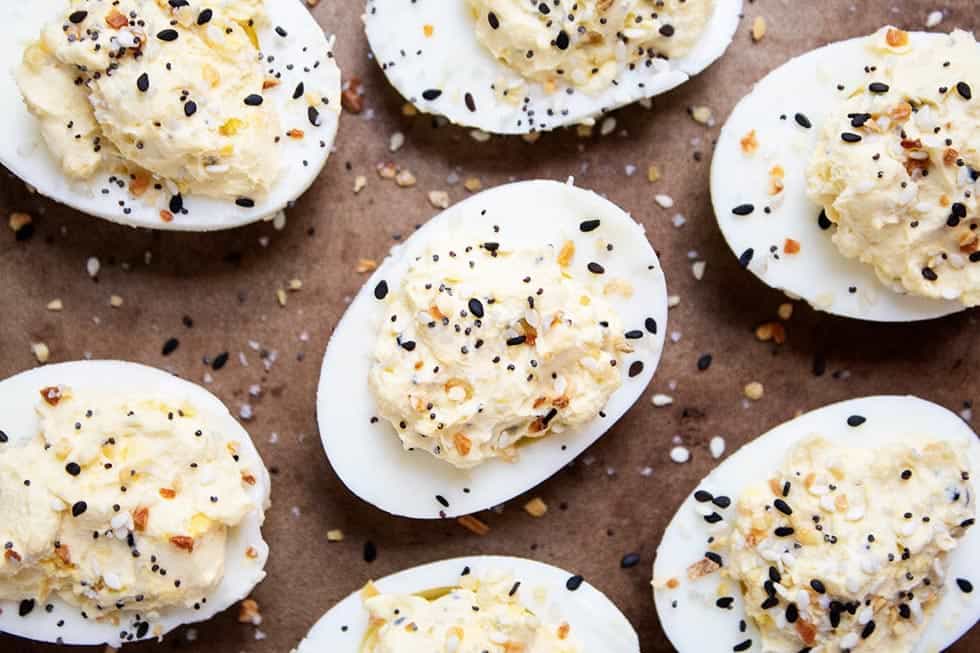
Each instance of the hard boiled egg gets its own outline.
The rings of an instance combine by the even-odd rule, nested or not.
[[[0,382],[0,465],[18,486],[4,496],[5,522],[0,529],[7,532],[0,584],[0,631],[33,640],[73,645],[111,645],[159,637],[179,626],[211,618],[247,596],[262,579],[269,549],[260,532],[270,495],[270,477],[250,437],[215,396],[199,386],[153,368],[121,361],[82,361],[39,367]],[[36,585],[29,573],[51,573],[53,578],[77,575],[70,604],[51,581],[47,597],[23,592]],[[234,523],[213,540],[208,531],[211,518],[222,520],[226,508],[235,513]],[[204,596],[183,597],[178,604],[165,605],[167,595],[188,587],[209,587]],[[176,447],[172,460],[194,459],[180,469],[161,469],[153,459]],[[176,424],[192,442],[172,442],[162,425]],[[128,583],[134,579],[154,578],[153,596]],[[39,456],[28,468],[15,463],[34,448]],[[113,419],[113,433],[88,432],[107,419]],[[83,519],[94,537],[75,540]],[[223,561],[215,566],[206,563],[222,553],[214,544],[223,542]],[[128,416],[111,414],[124,405],[132,406]],[[110,605],[81,608],[81,599]],[[188,520],[183,519],[196,505],[207,506]],[[145,601],[159,600],[162,604],[145,610]],[[22,501],[30,501],[29,510],[17,512]],[[207,455],[223,468],[203,463]],[[58,410],[72,413],[58,418]],[[53,541],[45,540],[50,527]]]
[[[524,134],[592,121],[605,112],[664,93],[688,80],[720,57],[731,42],[740,17],[742,0],[670,0],[661,3],[648,0],[550,0],[542,3],[523,0],[367,0],[364,18],[368,38],[376,61],[397,91],[423,112],[442,115],[454,123],[500,134]]]
[[[980,99],[973,97],[980,82],[974,65],[980,49],[972,35],[960,30],[951,34],[911,33],[887,26],[869,36],[831,44],[799,56],[771,72],[736,106],[721,132],[712,163],[711,195],[719,226],[739,262],[767,284],[828,313],[872,321],[897,322],[929,319],[958,311],[980,301],[980,259],[977,226],[977,126],[980,122]]]
[[[391,597],[392,601],[425,610],[424,601],[451,600],[459,589],[473,591],[482,603],[481,610],[497,615],[502,601],[524,613],[522,629],[533,631],[536,626],[556,633],[562,651],[607,651],[611,653],[639,653],[638,637],[625,617],[608,598],[581,577],[549,565],[520,558],[493,556],[474,556],[441,561],[416,567],[384,578],[347,597],[324,615],[297,648],[298,653],[373,653],[377,650],[404,650],[391,648],[377,649],[378,624],[366,607],[365,602],[376,610],[384,610],[384,604],[373,606],[370,601]],[[413,638],[424,641],[430,627],[434,632],[442,633],[442,620],[421,616],[415,634],[404,635],[404,645],[410,645]],[[478,587],[500,582],[506,582],[504,599]],[[505,650],[500,633],[494,633],[494,650]],[[471,603],[466,603],[466,610],[473,614]],[[438,608],[429,613],[430,617],[439,613]],[[538,642],[547,642],[542,633]],[[505,621],[504,625],[513,626],[513,621]]]
[[[980,465],[980,441],[962,418],[935,404],[910,396],[877,396],[842,402],[803,414],[761,436],[733,454],[698,484],[669,524],[657,551],[653,572],[654,597],[661,624],[677,651],[839,650],[843,649],[922,653],[946,649],[975,625],[980,615],[980,597],[973,587],[980,579],[980,563],[975,554],[980,542],[980,530],[974,527]]]
[[[666,288],[662,269],[642,227],[620,208],[591,192],[551,180],[508,184],[476,195],[439,214],[392,251],[355,298],[332,334],[323,363],[317,398],[318,422],[324,449],[336,473],[355,494],[389,513],[421,519],[463,515],[495,506],[527,490],[559,471],[612,427],[640,396],[652,378],[663,348],[667,316]]]
[[[340,73],[333,57],[333,36],[328,39],[301,0],[249,3],[234,2],[127,0],[121,4],[83,0],[38,0],[10,5],[6,13],[7,37],[0,46],[4,69],[0,74],[0,109],[6,118],[0,126],[0,162],[37,192],[85,213],[127,225],[165,230],[200,231],[224,229],[274,217],[309,188],[325,164],[337,132],[340,110]],[[56,67],[51,42],[37,43],[42,31],[67,52],[64,69]],[[31,84],[33,113],[27,108],[17,76]],[[112,70],[91,69],[108,51],[113,53]],[[269,19],[254,23],[253,13],[265,10]],[[19,70],[25,58],[33,68]],[[75,64],[84,66],[75,80]],[[69,150],[78,154],[69,164]]]

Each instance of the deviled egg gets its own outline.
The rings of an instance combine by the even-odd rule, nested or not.
[[[394,87],[423,112],[443,115],[454,123],[500,134],[522,134],[582,123],[591,124],[596,116],[628,104],[656,96],[678,86],[719,58],[731,42],[741,14],[742,0],[415,0],[367,0],[364,22],[374,57]]]
[[[38,192],[91,215],[134,226],[191,231],[228,228],[274,216],[305,191],[323,168],[337,132],[340,109],[340,74],[332,55],[333,37],[328,40],[301,0],[118,0],[35,0],[11,5],[6,9],[7,35],[0,46],[0,58],[7,69],[0,73],[0,96],[5,119],[0,126],[0,162]]]
[[[766,433],[732,455],[701,482],[670,523],[658,549],[654,567],[654,596],[661,624],[675,647],[683,653],[715,650],[828,653],[842,651],[905,653],[943,650],[972,628],[980,617],[980,595],[973,587],[980,579],[980,531],[974,527],[980,467],[980,440],[961,418],[938,405],[913,397],[877,396],[843,402],[806,413]]]
[[[738,104],[721,132],[710,173],[712,197],[719,225],[740,262],[769,285],[804,299],[818,309],[848,317],[879,321],[912,321],[940,316],[980,303],[980,205],[977,200],[980,157],[980,78],[977,67],[980,49],[973,35],[959,30],[949,34],[911,33],[887,26],[866,37],[835,43],[795,58],[768,75]]]
[[[198,386],[152,368],[119,361],[85,361],[40,367],[0,382],[0,541],[0,632],[40,641],[77,645],[112,645],[159,637],[181,625],[208,619],[246,597],[263,578],[268,549],[261,532],[270,492],[270,478],[249,436],[216,397]]]
[[[354,493],[387,512],[420,519],[462,515],[492,507],[525,491],[557,472],[609,429],[635,402],[651,379],[662,352],[667,315],[666,287],[662,270],[642,227],[618,207],[593,193],[558,182],[536,181],[505,185],[474,196],[438,215],[393,251],[357,295],[331,337],[323,363],[317,401],[318,422],[325,450],[336,473]]]
[[[629,622],[608,598],[578,576],[552,566],[520,558],[489,556],[479,556],[441,561],[413,568],[368,584],[326,613],[300,644],[294,653],[513,653],[584,653],[588,651],[605,651],[609,653],[639,653],[638,637]]]

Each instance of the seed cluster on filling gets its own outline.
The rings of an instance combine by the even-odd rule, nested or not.
[[[525,607],[524,595],[530,592],[537,598],[544,592],[574,592],[580,586],[571,577],[564,587],[539,588],[501,571],[492,571],[476,574],[465,568],[456,587],[438,592],[438,596],[381,593],[372,583],[361,590],[365,608],[370,615],[373,627],[365,641],[363,653],[452,653],[461,650],[496,652],[547,653],[582,653],[584,649],[569,623],[551,615],[535,614]]]
[[[633,293],[629,283],[606,273],[605,266],[592,258],[600,252],[577,252],[573,240],[561,244],[511,248],[502,233],[500,241],[475,243],[437,242],[413,262],[396,289],[381,281],[375,289],[375,298],[385,303],[385,315],[377,341],[369,381],[381,416],[394,426],[405,447],[422,449],[459,467],[471,467],[491,458],[515,459],[520,441],[540,437],[594,420],[622,381],[623,356],[634,350],[633,343],[656,333],[657,325],[651,317],[636,328],[624,329],[608,295]],[[579,229],[585,233],[599,228],[600,220],[583,220]],[[631,377],[642,373],[642,361],[633,361],[624,372]],[[602,254],[609,257],[614,245],[607,243]]]
[[[83,619],[118,619],[126,641],[151,635],[153,615],[171,606],[201,610],[225,574],[227,533],[256,508],[246,489],[257,483],[256,471],[239,459],[237,444],[214,432],[193,404],[139,396],[126,397],[75,391],[63,385],[41,389],[39,434],[25,444],[12,443],[7,435],[0,443],[0,527],[0,599],[19,601],[19,615],[27,617],[40,605],[52,613],[54,597],[76,608]],[[249,546],[245,558],[258,559],[258,550]]]
[[[843,255],[872,265],[883,284],[900,292],[941,299],[959,300],[968,305],[980,304],[980,206],[977,199],[977,183],[980,178],[980,104],[973,94],[980,86],[976,63],[980,49],[973,35],[959,30],[950,35],[916,42],[906,33],[888,26],[869,38],[865,80],[826,123],[807,172],[807,193],[822,209],[820,228],[837,227],[831,238]]]
[[[813,435],[794,446],[780,469],[767,481],[747,488],[736,500],[701,490],[694,494],[696,507],[711,531],[704,558],[687,569],[692,580],[717,572],[726,580],[721,587],[741,587],[746,614],[759,629],[765,650],[789,653],[814,649],[910,652],[917,643],[945,586],[951,591],[973,592],[973,584],[968,578],[948,578],[948,556],[975,521],[976,507],[971,488],[969,465],[962,451],[946,441],[924,441],[881,448],[848,448]],[[733,610],[736,596],[725,590],[715,599],[717,609]],[[867,419],[857,414],[847,419],[847,428],[858,431]],[[735,650],[748,650],[752,640],[737,642]]]
[[[474,15],[477,39],[499,60],[504,62],[527,82],[541,83],[554,90],[567,86],[596,94],[610,87],[625,68],[652,64],[653,60],[679,58],[691,51],[701,37],[714,10],[713,0],[468,0]],[[500,80],[498,95],[519,99],[521,83]]]

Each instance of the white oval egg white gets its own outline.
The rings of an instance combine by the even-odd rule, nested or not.
[[[650,382],[662,352],[667,319],[667,298],[663,271],[641,225],[616,205],[589,191],[554,181],[530,181],[501,186],[475,195],[434,217],[391,253],[356,296],[331,336],[323,363],[317,397],[318,425],[326,454],[339,478],[359,497],[392,514],[416,518],[436,518],[463,515],[493,507],[537,485],[563,468],[608,430],[632,406]],[[621,317],[624,330],[642,329],[643,337],[629,342],[637,349],[623,360],[623,384],[611,397],[602,415],[581,427],[549,435],[520,448],[517,462],[490,460],[470,470],[460,470],[424,451],[405,451],[397,434],[384,419],[372,420],[377,414],[376,403],[368,384],[377,335],[388,306],[375,298],[375,289],[383,280],[393,292],[412,263],[433,242],[449,238],[465,243],[500,242],[507,247],[561,245],[568,240],[574,241],[576,253],[588,253],[604,267],[608,278],[630,281],[635,292],[629,300],[615,293],[605,297]],[[587,234],[578,225],[589,218],[600,218],[600,226]],[[599,239],[615,245],[613,252],[599,251]],[[585,254],[579,254],[572,265],[586,268]],[[646,318],[654,318],[656,334],[645,328]]]
[[[364,18],[367,36],[376,61],[401,95],[424,112],[442,115],[454,123],[500,134],[522,134],[582,123],[620,107],[667,92],[699,73],[720,57],[731,43],[741,15],[742,0],[716,0],[715,10],[698,44],[684,57],[668,61],[659,59],[653,66],[637,65],[633,70],[625,69],[613,85],[595,96],[579,91],[569,95],[562,90],[549,93],[539,84],[530,82],[526,95],[531,102],[514,104],[498,99],[491,86],[503,79],[519,79],[520,75],[498,60],[477,40],[469,7],[464,0],[367,0]],[[442,95],[432,100],[424,99],[423,91],[440,90]],[[433,27],[431,38],[424,34],[425,25]],[[473,110],[467,105],[466,93],[471,94]],[[527,119],[530,108],[534,111],[534,123]]]
[[[489,572],[503,572],[512,574],[515,581],[520,581],[520,599],[529,611],[542,617],[567,622],[571,627],[571,633],[582,642],[584,651],[603,651],[607,653],[640,653],[637,635],[627,619],[607,597],[589,583],[584,581],[573,590],[569,589],[568,581],[577,576],[556,567],[522,558],[495,556],[476,556],[439,561],[406,570],[374,582],[381,593],[413,594],[433,589],[455,587],[464,573],[481,574]],[[324,615],[299,645],[294,653],[359,653],[369,626],[369,617],[358,591],[347,597]]]
[[[266,4],[270,24],[257,31],[266,69],[280,74],[280,84],[263,92],[264,99],[275,104],[284,134],[278,146],[282,164],[280,176],[266,197],[256,198],[254,207],[244,208],[229,200],[190,196],[182,198],[187,214],[176,215],[172,222],[163,222],[159,211],[168,207],[168,196],[151,203],[132,196],[127,188],[108,183],[110,172],[101,172],[85,183],[68,179],[48,150],[35,118],[28,111],[13,75],[28,44],[37,39],[43,26],[65,9],[66,0],[34,0],[9,4],[4,11],[6,37],[0,41],[0,123],[0,162],[40,194],[85,213],[125,225],[172,231],[212,231],[240,226],[273,217],[303,194],[319,175],[332,148],[339,122],[341,75],[332,54],[333,37],[328,40],[302,0],[268,0]],[[320,126],[312,125],[305,98],[293,99],[293,94],[301,80],[308,91],[320,92],[329,102],[318,105]],[[284,135],[291,129],[303,130],[305,137],[297,140]],[[119,202],[124,201],[132,213],[125,215]],[[286,31],[287,37],[280,37],[274,29],[278,26]]]
[[[833,404],[804,414],[763,434],[728,457],[695,488],[732,498],[733,504],[726,512],[732,515],[741,489],[767,478],[781,466],[790,446],[812,435],[819,435],[836,444],[874,448],[896,443],[937,439],[968,444],[968,459],[974,472],[971,478],[974,501],[980,491],[980,439],[960,417],[939,405],[911,396],[874,396]],[[752,646],[745,651],[762,651],[760,635],[749,619],[747,631],[739,632],[739,621],[745,617],[741,592],[735,591],[734,609],[717,608],[719,574],[711,574],[692,582],[686,577],[686,568],[699,560],[707,549],[708,527],[696,506],[692,491],[668,526],[657,551],[653,573],[658,582],[677,577],[682,584],[675,590],[655,586],[654,597],[661,625],[676,649],[682,653],[731,650],[734,645],[751,638]],[[977,623],[980,613],[980,593],[965,594],[950,580],[914,653],[929,653],[947,648]],[[969,528],[950,555],[949,579],[960,577],[980,581],[980,528]],[[848,418],[857,414],[868,420],[856,428],[848,425]]]
[[[822,208],[809,200],[806,193],[806,170],[827,118],[847,99],[847,93],[868,76],[863,69],[868,60],[865,37],[830,44],[795,58],[766,75],[737,105],[720,132],[711,167],[711,196],[717,220],[727,242],[742,264],[753,250],[747,267],[767,285],[807,301],[816,308],[837,315],[872,321],[899,322],[929,319],[964,310],[962,302],[926,298],[894,292],[879,281],[872,266],[844,257],[831,240],[832,229],[822,230],[817,221]],[[769,169],[777,164],[785,168],[785,187],[777,203],[768,194]],[[759,150],[750,157],[742,152],[740,140],[755,129]],[[945,34],[909,33],[913,48],[931,40],[949,39]],[[791,256],[782,253],[787,237],[800,243],[800,252]],[[733,208],[750,203],[755,211],[743,216],[733,214]],[[813,126],[807,129],[797,122],[796,113],[804,115]],[[763,209],[771,205],[770,215]]]
[[[177,402],[186,400],[198,408],[206,422],[239,446],[239,454],[256,477],[256,484],[245,489],[259,508],[246,516],[242,523],[228,532],[226,564],[222,581],[200,610],[181,607],[160,611],[160,619],[152,622],[146,638],[154,638],[158,626],[161,635],[182,625],[207,620],[245,598],[265,576],[264,567],[270,551],[262,536],[261,529],[270,500],[271,479],[248,433],[231,415],[220,400],[204,388],[157,369],[134,363],[118,361],[79,361],[39,367],[0,381],[0,427],[9,438],[8,448],[29,441],[39,433],[40,421],[35,410],[41,388],[63,385],[78,389],[110,391],[161,397]],[[114,624],[81,617],[79,610],[52,595],[45,603],[38,602],[30,613],[23,617],[19,616],[19,602],[0,600],[0,632],[38,641],[72,645],[108,645],[118,647],[123,643],[122,631],[132,632],[131,623]],[[258,555],[253,559],[247,558],[246,549],[253,547]],[[48,604],[54,607],[49,613],[45,608]]]

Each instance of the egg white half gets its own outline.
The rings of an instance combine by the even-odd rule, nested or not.
[[[587,582],[583,582],[573,591],[568,584],[574,575],[557,567],[521,558],[496,556],[475,556],[439,561],[406,570],[374,582],[382,593],[411,594],[433,589],[457,586],[465,570],[477,575],[489,572],[511,573],[520,584],[520,600],[526,608],[539,616],[567,622],[573,635],[583,643],[585,651],[603,651],[607,653],[640,653],[637,634],[621,611],[602,593]],[[358,591],[347,597],[324,615],[299,645],[295,653],[359,653],[369,625],[369,617]]]
[[[4,10],[6,36],[0,43],[0,124],[0,162],[40,194],[85,213],[125,225],[172,231],[210,231],[235,227],[273,217],[304,193],[312,184],[324,166],[333,145],[339,123],[341,75],[332,54],[333,37],[329,40],[301,0],[269,0],[266,4],[270,24],[257,31],[265,68],[281,74],[279,86],[263,91],[264,98],[275,105],[283,131],[279,149],[283,169],[266,198],[255,198],[255,207],[243,208],[233,201],[195,196],[183,197],[184,214],[176,215],[171,222],[162,221],[159,210],[168,208],[169,194],[152,203],[132,196],[128,189],[107,182],[111,172],[101,172],[85,182],[69,180],[47,147],[35,118],[28,111],[12,73],[21,62],[25,48],[40,35],[41,28],[68,6],[64,0],[33,0],[9,3]],[[312,125],[305,98],[293,99],[293,93],[301,81],[309,92],[321,93],[328,101],[317,106],[320,126]],[[303,130],[305,137],[299,140],[284,135],[291,129]],[[276,26],[284,28],[288,37],[277,35]],[[125,214],[119,202],[124,201],[132,213]]]
[[[478,41],[468,5],[462,0],[367,0],[364,18],[367,35],[376,61],[401,95],[424,112],[442,115],[454,123],[500,134],[522,134],[586,122],[599,115],[634,102],[667,92],[703,70],[720,57],[731,43],[741,15],[742,0],[719,0],[700,40],[693,50],[683,57],[669,61],[659,60],[652,66],[641,65],[623,71],[612,86],[597,95],[577,91],[570,95],[561,90],[549,93],[539,83],[529,83],[526,95],[530,103],[500,101],[491,86],[503,79],[519,78],[518,74],[496,58]],[[421,95],[428,90],[440,90],[441,96],[428,101]],[[426,25],[432,26],[432,36],[428,38],[423,30]],[[468,92],[472,97],[471,109],[465,100]],[[528,119],[530,109],[533,113],[533,121]]]
[[[320,433],[326,453],[337,475],[358,496],[390,514],[416,518],[454,517],[493,507],[537,485],[561,469],[607,431],[638,399],[651,379],[662,353],[667,319],[667,298],[663,271],[642,227],[617,206],[589,191],[553,181],[531,181],[500,186],[469,198],[433,218],[391,253],[356,296],[333,333],[324,358],[318,390],[317,413]],[[643,330],[643,337],[629,342],[637,350],[622,361],[623,384],[611,397],[602,415],[578,428],[550,434],[519,448],[519,458],[514,464],[492,459],[471,470],[460,470],[424,451],[405,451],[396,432],[385,420],[370,421],[379,414],[368,381],[378,331],[387,314],[387,303],[375,299],[374,290],[384,280],[393,292],[412,263],[432,241],[446,237],[465,243],[499,241],[509,248],[533,247],[574,241],[576,252],[588,253],[605,268],[608,279],[624,279],[632,284],[635,293],[628,299],[614,293],[605,297],[620,316],[625,330]],[[580,231],[580,222],[592,218],[600,218],[600,226],[587,234]],[[580,254],[573,263],[573,274],[586,267],[586,259]],[[598,251],[600,239],[614,245],[614,252]],[[655,334],[645,327],[647,317],[655,319]]]
[[[929,319],[964,310],[963,303],[896,293],[880,282],[871,266],[843,256],[831,240],[834,228],[823,230],[817,223],[822,208],[809,200],[806,193],[806,169],[827,119],[836,113],[850,91],[868,77],[863,68],[869,61],[866,37],[834,43],[795,58],[766,75],[737,105],[721,131],[711,166],[711,194],[717,221],[731,249],[749,269],[767,285],[804,299],[816,308],[834,314],[871,321],[900,322]],[[785,188],[778,203],[768,195],[769,169],[777,164],[785,168]],[[949,38],[946,34],[909,33],[913,47]],[[759,147],[753,156],[744,155],[739,141],[755,129]],[[782,253],[787,237],[800,243],[800,253],[789,255]],[[755,207],[750,215],[736,215],[732,210],[747,203]],[[813,125],[809,128],[802,126],[795,117],[799,112]]]
[[[694,488],[668,526],[657,551],[653,569],[655,580],[679,579],[679,589],[655,588],[654,597],[661,625],[676,649],[682,653],[731,650],[734,645],[751,638],[752,646],[745,651],[762,651],[760,635],[749,619],[746,632],[739,631],[739,620],[746,619],[741,594],[736,591],[733,610],[717,608],[719,574],[712,574],[691,582],[685,574],[687,567],[703,557],[709,535],[706,522],[697,511],[692,491],[701,489],[733,498],[732,508],[717,511],[730,518],[742,489],[769,477],[781,465],[790,447],[813,434],[843,446],[875,448],[897,443],[937,439],[968,444],[968,459],[974,472],[971,479],[974,504],[980,490],[980,439],[959,416],[936,404],[911,396],[875,396],[837,403],[804,414],[769,431],[732,454]],[[969,528],[949,556],[948,583],[914,653],[928,653],[946,649],[980,620],[980,592],[962,593],[952,579],[965,578],[977,584],[980,579],[980,527]],[[856,414],[867,419],[858,427],[848,426],[848,418]]]
[[[109,391],[164,398],[176,402],[188,401],[200,410],[202,420],[239,447],[239,455],[256,478],[256,484],[245,489],[258,508],[247,515],[240,525],[228,532],[226,562],[222,581],[199,610],[180,607],[161,611],[159,620],[152,620],[147,638],[152,639],[158,626],[162,634],[186,624],[207,620],[245,598],[265,576],[264,568],[269,550],[260,533],[266,510],[270,504],[270,477],[249,435],[231,415],[220,400],[204,388],[157,369],[129,362],[115,361],[78,361],[40,367],[0,381],[0,428],[10,437],[5,447],[15,447],[35,437],[41,427],[35,409],[42,388],[63,385],[78,389]],[[39,641],[73,645],[108,645],[117,647],[122,644],[121,631],[133,632],[126,611],[120,625],[83,618],[78,609],[51,595],[45,603],[38,601],[31,613],[20,617],[17,601],[0,601],[0,632]],[[254,559],[246,558],[246,551],[251,546],[258,553]]]

